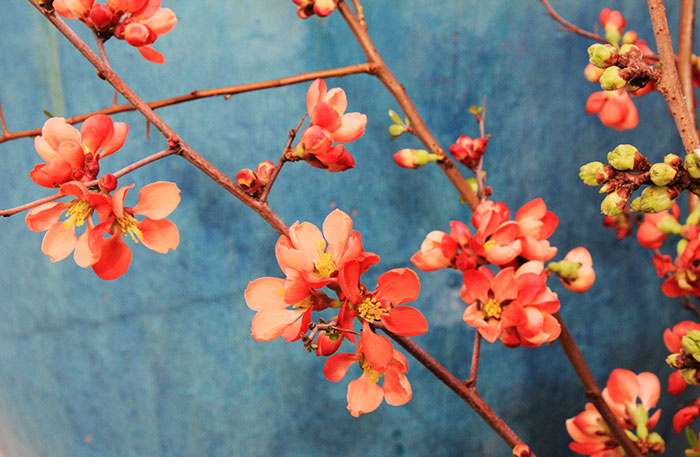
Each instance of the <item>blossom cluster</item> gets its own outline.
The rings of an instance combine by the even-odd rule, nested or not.
[[[167,182],[156,182],[141,188],[137,204],[133,207],[124,206],[124,201],[133,184],[117,189],[117,178],[107,173],[97,180],[100,168],[99,161],[119,149],[127,137],[128,125],[114,122],[106,115],[94,115],[86,119],[79,131],[61,118],[51,118],[44,124],[41,135],[35,138],[35,149],[46,162],[35,166],[29,175],[34,182],[45,187],[59,187],[60,197],[73,197],[70,202],[48,202],[32,208],[24,219],[31,231],[46,231],[41,250],[54,262],[61,260],[73,253],[76,263],[83,268],[91,267],[100,278],[110,280],[120,277],[127,271],[131,262],[132,253],[122,236],[127,236],[156,252],[165,253],[179,245],[178,227],[166,218],[180,203],[180,191],[175,183]],[[75,227],[86,226],[85,230],[78,238]],[[136,215],[145,216],[142,220],[137,220]],[[65,212],[66,220],[60,220]]]
[[[169,32],[177,24],[177,17],[171,9],[161,7],[161,0],[107,0],[107,4],[97,3],[93,0],[54,0],[53,5],[56,11],[61,15],[67,18],[80,20],[95,31],[101,38],[105,40],[113,36],[137,48],[143,57],[152,62],[162,64],[165,60],[163,56],[151,46],[158,37]]]
[[[278,239],[275,249],[276,258],[285,278],[263,277],[250,282],[245,292],[246,304],[257,313],[252,322],[251,331],[253,338],[259,341],[270,341],[281,336],[287,341],[303,341],[306,348],[320,356],[330,356],[323,368],[325,376],[332,381],[340,381],[352,365],[357,364],[362,371],[361,376],[349,383],[347,397],[349,411],[355,416],[373,411],[385,400],[392,405],[403,405],[411,399],[412,389],[406,376],[407,364],[404,355],[395,349],[389,339],[375,332],[375,328],[383,328],[396,335],[413,336],[425,333],[429,324],[417,309],[403,304],[416,300],[420,290],[419,278],[410,268],[394,268],[378,277],[376,290],[369,290],[361,281],[362,274],[379,261],[379,256],[363,249],[360,232],[354,231],[351,217],[336,208],[324,221],[322,231],[309,222],[293,224],[289,230],[289,236],[283,235]],[[337,314],[330,319],[318,318],[317,322],[312,322],[312,313],[332,309]],[[356,345],[354,351],[349,353],[336,353],[345,339]],[[357,321],[361,328],[359,339],[353,324]],[[384,377],[381,387],[379,380]]]
[[[470,220],[477,231],[473,235],[467,225],[460,221],[450,221],[450,234],[436,230],[427,235],[420,248],[411,258],[412,264],[424,271],[433,271],[444,268],[454,268],[462,271],[463,283],[460,296],[468,305],[463,314],[463,320],[469,325],[476,328],[487,341],[494,342],[499,339],[505,345],[511,347],[520,346],[535,347],[555,340],[562,330],[553,314],[559,310],[560,304],[557,296],[546,284],[549,274],[558,273],[565,287],[576,292],[586,291],[593,283],[595,276],[590,255],[583,247],[570,252],[562,262],[553,263],[546,268],[544,262],[556,256],[557,248],[551,246],[548,239],[558,224],[558,218],[546,206],[541,198],[529,202],[517,211],[514,220],[510,220],[510,212],[504,203],[486,200],[479,204]],[[496,274],[486,265],[495,265],[499,270]]]

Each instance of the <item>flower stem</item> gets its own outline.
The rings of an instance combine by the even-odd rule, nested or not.
[[[267,201],[268,196],[273,184],[276,180],[285,162],[287,161],[286,154],[289,149],[306,117],[306,113],[294,129],[289,131],[288,137],[277,165],[272,174],[269,181],[260,197],[259,201],[263,203]]]

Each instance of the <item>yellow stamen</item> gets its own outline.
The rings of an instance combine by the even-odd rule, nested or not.
[[[493,240],[490,240],[485,243],[484,244],[484,249],[487,254],[497,243]]]
[[[297,303],[293,305],[293,308],[307,309],[314,305],[312,299],[311,301],[311,296],[307,296],[307,297],[302,300],[302,301]]]
[[[124,218],[117,218],[114,224],[118,227],[124,236],[129,235],[135,243],[138,243],[141,238],[143,237],[143,233],[138,229],[137,225],[138,221],[134,217],[134,216],[124,211]]]
[[[343,112],[341,112],[339,108],[338,109],[337,105],[333,105],[332,108],[334,110],[340,115],[338,116],[343,116]]]
[[[69,229],[74,226],[82,226],[87,218],[92,214],[93,209],[88,202],[80,200],[74,200],[71,206],[67,212],[68,219],[64,223],[64,228]]]
[[[502,309],[499,302],[492,298],[486,304],[481,307],[482,311],[486,314],[485,318],[491,318],[500,319],[501,313],[502,313]]]
[[[388,311],[375,298],[371,297],[365,297],[362,302],[357,306],[357,310],[360,317],[369,323],[372,323],[377,320],[380,320],[382,315],[387,315]]]
[[[365,359],[362,359],[359,363],[362,369],[370,378],[373,383],[377,383],[382,375],[382,373],[378,371],[373,369]]]
[[[320,276],[326,278],[331,276],[337,269],[333,261],[330,253],[324,251],[325,243],[321,241],[316,242],[317,247],[317,251],[319,259],[315,264],[316,270]]]

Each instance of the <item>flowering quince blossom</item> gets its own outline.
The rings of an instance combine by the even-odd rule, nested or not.
[[[659,249],[669,234],[659,229],[659,224],[670,219],[677,224],[680,214],[680,210],[677,204],[674,204],[669,215],[669,210],[656,213],[648,214],[644,214],[644,219],[637,232],[637,241],[644,247],[650,249]]]
[[[407,362],[405,356],[398,351],[392,348],[391,359],[384,369],[376,369],[368,362],[362,340],[357,345],[356,354],[346,353],[336,354],[328,359],[323,367],[324,374],[329,381],[338,382],[343,378],[351,365],[357,362],[363,371],[362,375],[348,384],[347,401],[347,408],[354,417],[376,410],[384,398],[389,405],[399,406],[408,402],[412,397],[412,388],[405,374],[407,370]],[[383,386],[378,386],[379,379],[384,376]]]
[[[472,216],[472,223],[478,230],[471,239],[472,249],[489,263],[497,265],[504,265],[514,260],[522,251],[521,239],[519,239],[520,229],[517,222],[508,220],[510,214],[504,203],[500,202],[496,203],[486,200],[478,205]]]
[[[487,147],[490,136],[473,139],[465,135],[460,135],[454,144],[450,146],[449,150],[455,159],[469,168],[475,170],[479,161],[483,156]]]
[[[560,280],[565,288],[573,292],[580,293],[586,292],[595,283],[595,272],[592,266],[593,262],[590,252],[585,247],[577,247],[568,252],[564,258],[563,261],[575,262],[579,264],[575,279],[570,279],[560,276]]]
[[[693,422],[700,414],[700,397],[691,405],[680,409],[674,416],[672,421],[675,433],[679,433],[686,426]]]
[[[683,321],[678,323],[671,329],[664,330],[663,339],[668,350],[672,353],[680,353],[682,348],[681,340],[690,330],[700,330],[700,324],[692,321]],[[679,395],[684,391],[688,384],[683,378],[680,370],[676,370],[669,376],[668,383],[668,392],[674,395]]]
[[[57,12],[64,17],[72,19],[79,19],[89,27],[94,29],[103,40],[113,36],[118,39],[122,39],[131,45],[137,48],[143,57],[152,62],[162,64],[165,60],[163,56],[151,46],[159,36],[166,34],[177,24],[177,17],[171,9],[161,7],[161,0],[108,0],[106,4],[96,4],[94,0],[54,0],[53,5]]]
[[[411,262],[418,268],[423,271],[433,271],[449,267],[455,267],[462,271],[476,268],[477,264],[477,256],[470,247],[471,232],[465,224],[459,221],[450,221],[451,230],[449,235],[441,231],[436,231],[430,232],[422,243],[420,250],[411,257]]]
[[[558,224],[558,217],[552,212],[547,210],[545,203],[541,198],[536,198],[527,203],[517,211],[515,219],[520,230],[520,238],[522,249],[522,256],[530,260],[546,261],[555,256],[557,251],[557,247],[551,247],[547,239],[554,231]]]
[[[598,91],[591,94],[587,100],[585,109],[588,114],[597,114],[603,125],[614,128],[618,130],[633,129],[638,125],[638,112],[634,103],[625,89],[610,91]]]
[[[99,160],[113,153],[122,146],[128,133],[128,125],[120,122],[114,123],[107,115],[99,114],[88,117],[83,123],[80,131],[66,122],[64,118],[56,117],[47,120],[42,129],[42,134],[35,138],[35,148],[37,152],[47,163],[36,165],[30,173],[31,179],[37,184],[44,187],[57,187],[67,182],[76,180],[85,182],[94,180],[99,172]]]
[[[321,17],[329,16],[336,8],[336,0],[291,0],[298,5],[298,10],[297,12],[300,18],[306,19],[315,14]]]
[[[326,82],[318,78],[309,88],[306,99],[307,109],[312,123],[303,133],[299,144],[296,149],[295,154],[299,159],[305,160],[314,166],[333,172],[343,171],[354,167],[354,159],[345,149],[343,145],[332,146],[332,142],[345,143],[354,141],[364,134],[367,119],[365,115],[356,112],[352,113],[345,113],[347,106],[347,97],[342,88],[327,89]]]
[[[111,199],[111,215],[94,229],[89,241],[89,248],[98,259],[91,267],[101,279],[110,280],[118,278],[125,274],[131,262],[132,254],[128,245],[123,241],[122,236],[130,236],[135,243],[141,242],[148,248],[159,253],[165,253],[178,247],[179,241],[179,233],[175,224],[165,218],[180,204],[180,191],[176,184],[162,181],[149,184],[140,190],[137,204],[132,208],[124,206],[124,200],[128,191],[134,184],[123,187],[115,191]],[[134,215],[147,216],[139,222]],[[107,238],[102,237],[109,234]]]
[[[62,184],[59,191],[60,195],[76,197],[71,203],[59,202],[45,203],[30,210],[24,220],[31,231],[47,231],[42,242],[42,252],[54,262],[64,259],[75,249],[74,258],[78,265],[85,268],[95,263],[99,258],[94,255],[89,246],[89,240],[94,230],[94,226],[91,217],[96,211],[100,220],[107,219],[111,211],[111,203],[108,196],[101,193],[89,191],[85,185],[80,182],[75,181]],[[75,227],[86,224],[86,231],[77,239]],[[69,216],[65,221],[58,221],[64,212]]]
[[[637,375],[630,371],[623,369],[614,369],[602,394],[621,426],[627,429],[636,429],[638,434],[642,428],[647,434],[635,438],[635,444],[645,453],[662,453],[664,449],[663,439],[656,433],[648,434],[649,430],[655,426],[660,416],[660,409],[649,417],[648,410],[656,405],[660,394],[660,383],[654,373],[644,372]],[[574,441],[569,444],[571,450],[578,453],[595,457],[621,456],[625,455],[617,442],[612,436],[609,429],[592,403],[587,403],[583,412],[566,421],[567,430]]]
[[[680,255],[677,256],[672,266],[666,266],[673,274],[666,279],[662,285],[662,291],[668,296],[674,298],[689,295],[700,297],[700,261],[700,239],[696,238],[688,242],[683,249]]]

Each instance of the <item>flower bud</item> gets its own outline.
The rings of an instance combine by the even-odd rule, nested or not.
[[[641,51],[636,45],[632,44],[623,44],[625,45],[621,46],[620,50],[618,51],[620,55],[633,55],[638,53],[641,57]]]
[[[596,186],[605,183],[612,175],[615,171],[609,166],[605,165],[601,162],[594,161],[581,166],[579,176],[583,183],[590,186]]]
[[[700,383],[697,378],[697,369],[682,369],[681,374],[682,378],[690,385],[700,385]]]
[[[629,170],[638,171],[646,171],[650,165],[649,161],[637,150],[637,148],[629,144],[622,144],[617,146],[614,150],[608,153],[607,158],[608,161],[613,168],[623,171]]]
[[[114,18],[114,12],[111,7],[103,4],[94,4],[91,9],[89,15],[91,21],[97,30],[104,30],[110,27]]]
[[[530,450],[529,446],[523,443],[518,443],[513,449],[513,457],[531,457],[531,450]]]
[[[681,338],[681,344],[682,348],[690,354],[696,361],[700,361],[700,330],[689,330],[687,334]]]
[[[620,68],[616,66],[607,67],[601,76],[599,81],[602,89],[609,91],[621,89],[627,85],[627,81],[621,77],[620,78],[619,72]]]
[[[556,273],[559,277],[564,287],[569,290],[576,293],[581,293],[585,292],[591,288],[595,281],[595,272],[592,266],[593,262],[589,251],[583,247],[577,247],[568,252],[562,261],[549,264],[547,269]]]
[[[654,433],[649,434],[646,440],[650,453],[656,455],[665,453],[665,443],[662,437],[658,433],[654,432]]]
[[[622,37],[622,43],[625,44],[631,44],[635,43],[638,39],[638,34],[634,31],[626,31]]]
[[[697,154],[693,153],[685,156],[685,166],[691,178],[696,179],[700,179],[700,158]]]
[[[108,193],[112,192],[117,186],[117,178],[112,174],[105,174],[99,179],[98,184],[99,187],[103,192]]]
[[[683,166],[683,161],[678,155],[670,153],[665,156],[664,157],[664,163],[673,167],[677,169]]]
[[[255,173],[250,169],[241,169],[236,176],[236,182],[242,189],[248,193],[254,193],[261,188],[260,182],[258,178]]]
[[[621,36],[621,29],[615,25],[609,24],[605,26],[605,37],[608,42],[615,44],[619,43]]]
[[[255,172],[260,182],[261,186],[264,186],[268,184],[271,177],[276,167],[274,163],[270,161],[263,161],[258,164]]]
[[[584,69],[584,75],[587,80],[591,82],[595,83],[599,82],[599,80],[604,70],[593,65],[589,63]]]
[[[675,353],[668,356],[665,361],[671,368],[675,369],[679,369],[681,368],[681,364],[679,363],[682,358],[681,354],[677,353]]]
[[[680,234],[683,228],[679,222],[672,216],[666,213],[656,225],[657,229],[667,235],[670,234]]]
[[[324,331],[319,333],[316,344],[317,344],[316,353],[317,356],[329,356],[335,353],[341,345],[343,341],[343,338],[340,338],[340,334],[336,331],[331,329],[328,329]]]
[[[656,213],[667,210],[673,206],[673,200],[669,196],[668,188],[664,186],[649,186],[642,192],[641,196],[632,201],[630,207],[634,211],[648,213]]]
[[[403,168],[417,168],[426,165],[430,162],[442,160],[442,156],[436,154],[432,154],[425,150],[407,149],[402,149],[394,154],[393,157],[396,163]]]
[[[626,204],[629,197],[625,195],[625,192],[615,191],[608,194],[603,200],[601,204],[601,212],[608,216],[613,216],[621,214]]]
[[[677,170],[665,163],[657,163],[651,166],[650,173],[650,178],[655,185],[660,186],[665,186],[671,183],[675,179],[677,174]]]
[[[592,65],[601,69],[609,67],[613,62],[617,56],[618,53],[614,46],[607,44],[599,44],[597,43],[592,45],[588,48],[589,60]]]

